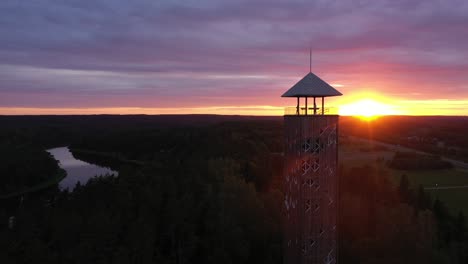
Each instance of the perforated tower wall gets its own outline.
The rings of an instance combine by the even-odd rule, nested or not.
[[[288,264],[311,263],[337,263],[337,249],[338,232],[337,228],[338,200],[338,185],[337,172],[338,150],[338,115],[312,115],[308,116],[286,115],[284,119],[285,131],[285,160],[284,183],[285,190],[284,213],[285,234],[284,249],[284,263]]]

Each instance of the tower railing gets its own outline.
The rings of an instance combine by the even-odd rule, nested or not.
[[[306,108],[304,107],[299,107],[299,112],[297,108],[298,107],[285,107],[284,110],[284,115],[291,116],[297,115],[302,116],[308,115],[337,115],[338,113],[338,108],[336,107],[325,107],[323,110],[323,114],[322,113],[322,108],[318,107],[314,109],[314,107],[308,107],[307,110],[307,115],[306,112]]]

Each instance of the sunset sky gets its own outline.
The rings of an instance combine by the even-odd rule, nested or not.
[[[312,47],[312,71],[342,92],[344,96],[330,100],[329,106],[350,106],[353,102],[371,99],[387,106],[392,114],[429,115],[468,115],[468,1],[429,0],[423,1],[355,1],[268,0],[262,1],[202,1],[198,0],[162,1],[95,0],[91,1],[38,0],[34,1],[2,0],[0,4],[0,114],[95,114],[106,113],[135,114],[139,113],[156,114],[198,113],[227,114],[280,115],[284,106],[295,104],[295,99],[279,97],[309,71],[309,47]]]

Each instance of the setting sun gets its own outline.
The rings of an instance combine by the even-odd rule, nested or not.
[[[358,101],[347,104],[341,106],[339,110],[339,114],[342,115],[358,116],[364,119],[369,120],[379,116],[386,115],[395,115],[400,113],[391,105],[383,103],[370,99],[364,99]]]

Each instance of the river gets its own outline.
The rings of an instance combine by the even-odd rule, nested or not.
[[[61,147],[47,150],[55,159],[59,161],[59,166],[67,172],[67,176],[59,183],[59,188],[63,190],[67,188],[71,191],[79,181],[83,186],[91,178],[98,175],[118,175],[118,172],[112,170],[108,168],[102,167],[85,162],[74,158],[72,154],[67,147]]]

